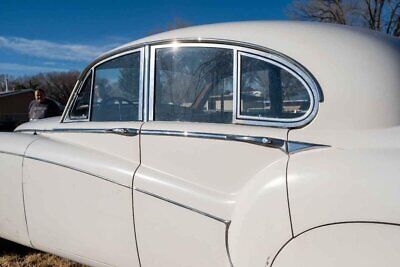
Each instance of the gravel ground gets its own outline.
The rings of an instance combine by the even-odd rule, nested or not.
[[[75,263],[57,256],[35,250],[12,242],[0,238],[0,266],[3,267],[51,267],[55,266],[64,267],[83,267],[83,265]]]

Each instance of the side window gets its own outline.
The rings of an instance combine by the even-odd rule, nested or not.
[[[155,49],[155,69],[154,102],[154,120],[165,121],[215,122],[218,123],[232,123],[233,93],[233,50],[223,48],[201,47],[169,47]]]
[[[277,119],[282,120],[288,120],[302,117],[309,111],[311,104],[311,100],[309,92],[304,83],[299,80],[292,72],[264,58],[248,54],[240,53],[240,77],[239,113],[239,117],[252,119],[265,120]]]
[[[134,52],[108,61],[95,68],[95,73],[92,106],[91,121],[136,121],[140,120],[140,104],[140,90],[141,86],[140,77],[140,52]]]
[[[91,87],[92,79],[92,74],[90,74],[86,79],[77,96],[69,114],[69,119],[74,120],[81,120],[88,119],[89,108],[90,100]]]

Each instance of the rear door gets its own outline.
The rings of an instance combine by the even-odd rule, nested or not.
[[[287,129],[268,127],[301,115],[304,109],[297,104],[285,105],[290,79],[283,76],[287,71],[259,57],[238,51],[235,47],[223,45],[179,43],[151,47],[149,105],[148,122],[144,123],[141,132],[141,164],[134,179],[134,205],[139,253],[143,266],[223,266],[232,264],[228,247],[228,231],[239,195],[243,189],[256,175],[272,166],[281,177],[285,177],[287,157],[286,149]],[[291,234],[287,206],[285,183],[283,179],[278,185],[280,192],[280,201],[276,204],[281,211],[279,221],[285,235],[289,240]]]

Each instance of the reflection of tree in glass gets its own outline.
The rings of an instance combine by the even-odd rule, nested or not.
[[[140,52],[136,52],[105,62],[96,68],[96,83],[97,89],[101,98],[121,98],[133,101],[137,101],[139,92],[140,59]]]
[[[118,86],[115,87],[118,89],[118,96],[133,102],[133,101],[137,102],[139,98],[139,84],[140,80],[139,75],[139,66],[134,66],[136,67],[129,68],[125,68],[119,69]]]
[[[166,49],[160,49],[157,54],[157,67],[158,79],[156,83],[158,95],[161,99],[161,103],[190,107],[195,103],[197,107],[201,107],[203,102],[210,94],[214,94],[218,91],[223,93],[225,90],[232,91],[232,88],[225,88],[222,81],[227,77],[232,77],[232,53],[230,50],[215,48],[179,48],[178,50],[171,48]]]
[[[308,94],[302,83],[294,76],[288,72],[282,69],[281,73],[282,81],[283,95],[283,99],[286,100],[301,100],[308,99]]]

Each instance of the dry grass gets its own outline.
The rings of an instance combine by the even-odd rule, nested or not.
[[[64,259],[60,257],[42,252],[23,246],[17,244],[0,238],[0,267],[30,267],[34,266],[41,267],[50,267],[54,266],[67,267],[82,267],[83,265]]]

